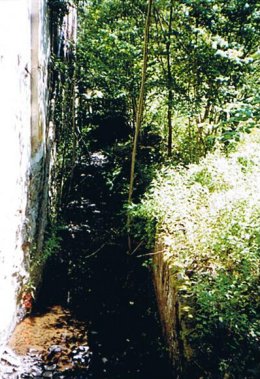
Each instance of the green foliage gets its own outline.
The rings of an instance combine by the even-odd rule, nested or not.
[[[155,99],[153,102],[158,110],[168,102],[166,87],[170,85],[173,92],[173,99],[171,105],[175,115],[186,117],[185,125],[181,128],[186,135],[187,146],[182,153],[186,150],[189,154],[184,154],[184,163],[190,155],[190,162],[195,162],[209,150],[213,147],[216,141],[222,141],[225,145],[232,145],[239,137],[238,129],[255,126],[257,121],[257,107],[252,106],[259,87],[259,31],[257,27],[259,20],[259,4],[255,1],[233,1],[231,6],[224,1],[169,1],[161,0],[156,3],[154,28],[151,39],[151,71],[150,82],[151,90]],[[168,31],[170,6],[173,6],[174,19],[171,32]],[[171,83],[167,83],[168,70],[166,70],[168,55],[170,55],[170,70],[172,78]],[[165,125],[166,118],[165,113],[163,119],[157,112],[157,122]],[[170,51],[167,52],[167,46],[170,42]]]
[[[191,328],[189,339],[196,355],[195,359],[207,374],[207,378],[222,378],[226,375],[231,378],[257,377],[250,373],[250,368],[256,369],[257,364],[256,357],[259,352],[260,332],[260,321],[259,317],[260,305],[259,289],[260,281],[260,194],[259,179],[260,175],[259,132],[255,131],[250,135],[244,135],[237,151],[226,158],[219,152],[211,153],[197,165],[190,165],[187,169],[179,168],[175,169],[165,168],[159,172],[144,200],[130,209],[138,224],[137,237],[146,236],[150,245],[156,236],[165,246],[165,259],[177,279],[179,295],[188,306],[184,318],[188,317]]]
[[[76,160],[80,152],[77,148],[78,143],[78,139],[76,135],[77,115],[75,109],[76,94],[75,81],[75,62],[73,54],[74,50],[73,44],[71,40],[69,60],[66,56],[59,57],[52,51],[52,77],[53,81],[52,86],[52,92],[51,107],[52,111],[51,115],[51,119],[55,126],[56,158],[52,174],[53,180],[58,191],[55,196],[57,211],[68,195],[70,188],[70,183]]]
[[[81,78],[82,90],[92,92],[97,90],[102,92],[102,96],[110,98],[116,98],[129,96],[129,104],[136,95],[138,86],[138,76],[140,72],[140,64],[142,48],[141,40],[143,23],[142,14],[140,19],[140,11],[138,1],[133,2],[127,1],[106,1],[100,2],[90,1],[80,14],[80,22],[78,46],[78,61],[85,70],[81,70]]]
[[[24,291],[30,293],[34,297],[35,290],[38,286],[42,279],[42,271],[48,260],[60,251],[61,243],[60,231],[62,227],[53,221],[50,221],[45,232],[43,244],[40,250],[36,245],[32,246],[30,254],[30,282],[28,282],[24,288]]]
[[[44,241],[43,250],[41,257],[41,258],[44,262],[48,260],[49,258],[55,254],[60,251],[61,244],[62,238],[61,240],[60,234],[61,226],[53,225],[51,226],[50,226]]]
[[[164,142],[161,146],[161,155],[165,157],[168,131],[167,124],[167,111],[169,106],[172,113],[173,135],[173,147],[172,162],[195,163],[219,142],[223,143],[227,150],[231,150],[239,140],[241,132],[249,131],[259,123],[259,103],[257,94],[259,90],[259,30],[257,26],[259,19],[259,5],[257,1],[234,0],[230,6],[223,0],[203,1],[184,1],[160,0],[154,3],[153,19],[150,36],[148,76],[146,86],[147,105],[142,126],[143,130],[151,128]],[[128,117],[130,126],[134,124],[139,84],[141,75],[142,43],[146,2],[141,0],[129,1],[109,1],[88,1],[79,11],[79,27],[77,53],[78,96],[82,115],[87,106],[85,99],[92,99],[98,97],[111,100],[124,99],[126,106],[125,113]],[[174,15],[171,30],[168,29],[171,6]],[[167,65],[168,59],[170,64],[170,80]],[[168,99],[170,89],[174,98]]]

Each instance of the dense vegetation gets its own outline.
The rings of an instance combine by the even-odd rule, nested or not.
[[[197,358],[206,372],[214,371],[213,378],[255,378],[259,372],[255,361],[259,342],[259,160],[259,136],[255,130],[259,125],[259,32],[260,6],[258,0],[160,0],[147,2],[142,0],[89,0],[77,1],[79,25],[77,45],[71,47],[69,55],[59,54],[60,45],[53,49],[53,81],[55,104],[53,117],[57,130],[58,163],[55,169],[55,179],[60,188],[60,200],[56,208],[61,208],[70,201],[70,192],[77,166],[89,164],[94,155],[106,162],[102,181],[115,205],[115,211],[107,223],[108,233],[104,236],[98,235],[96,243],[102,245],[109,235],[114,239],[129,233],[133,243],[131,247],[134,251],[144,245],[143,240],[151,247],[155,237],[162,237],[167,247],[165,256],[174,272],[182,277],[179,290],[189,303],[185,309],[191,325],[190,343],[197,348]],[[51,12],[56,15],[55,28],[68,9],[70,1],[50,1]],[[133,137],[137,143],[133,196],[128,197]],[[145,57],[144,36],[148,37]],[[153,7],[147,14],[147,3]],[[251,139],[245,136],[253,131]],[[131,222],[127,223],[127,211]]]
[[[260,170],[259,133],[255,133],[240,144],[237,152],[226,158],[218,151],[209,155],[198,164],[191,164],[188,169],[165,167],[159,171],[144,199],[132,209],[141,238],[146,235],[153,241],[155,237],[164,245],[164,257],[176,279],[176,286],[181,308],[182,317],[188,326],[182,338],[187,339],[194,352],[193,360],[209,377],[256,378],[259,373],[258,361],[260,334],[259,270],[260,266],[260,209],[259,186]],[[141,225],[146,230],[144,235]]]
[[[165,154],[168,146],[168,154],[179,160],[186,162],[195,161],[211,147],[217,137],[229,140],[235,137],[240,121],[244,120],[243,129],[252,126],[259,102],[257,94],[257,83],[254,79],[258,70],[258,35],[259,7],[256,1],[235,1],[227,3],[223,1],[155,1],[152,13],[152,20],[150,30],[150,40],[148,70],[146,82],[146,93],[147,103],[142,128],[161,136],[165,147],[161,153]],[[142,41],[146,8],[145,1],[114,1],[88,2],[81,25],[78,53],[81,73],[80,77],[81,89],[86,96],[86,91],[98,91],[100,97],[113,99],[120,98],[125,101],[130,124],[134,124],[136,118],[137,102],[142,62]]]
[[[223,1],[187,0],[183,1],[159,0],[153,3],[149,32],[148,65],[145,77],[145,103],[139,139],[136,173],[136,195],[140,194],[153,175],[153,167],[169,158],[170,162],[187,164],[196,162],[220,141],[228,147],[238,140],[241,132],[248,132],[259,121],[259,30],[258,26],[260,9],[257,1],[235,0],[227,3]],[[130,160],[132,140],[139,106],[138,101],[143,65],[143,40],[147,7],[146,0],[125,1],[77,1],[79,22],[77,46],[68,50],[65,59],[57,45],[53,58],[53,64],[57,81],[57,91],[61,91],[62,99],[56,108],[56,120],[61,160],[62,184],[71,175],[76,160],[86,153],[93,141],[103,147],[116,149],[119,155],[124,155],[124,160]],[[123,169],[121,161],[114,167],[114,180],[118,175],[125,185],[121,190],[127,192],[129,176],[129,167]],[[53,14],[59,21],[58,13],[63,14],[70,3],[66,1],[50,0]],[[106,127],[107,139],[105,145],[99,138]]]

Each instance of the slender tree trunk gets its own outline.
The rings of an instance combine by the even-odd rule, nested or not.
[[[75,92],[76,90],[75,85],[76,87],[75,72],[75,68],[73,68],[73,73],[71,87],[71,116],[70,114],[71,119],[72,147],[72,153],[71,160],[69,177],[68,196],[69,196],[71,190],[74,173],[76,165],[77,153],[77,145],[76,124],[76,96]]]
[[[168,156],[171,157],[172,153],[172,135],[173,131],[172,124],[172,107],[173,93],[171,89],[169,89],[168,94],[168,109],[167,113],[168,131]]]
[[[148,6],[145,26],[144,37],[143,59],[143,63],[141,83],[138,102],[137,107],[135,127],[135,131],[132,152],[131,164],[130,177],[128,199],[128,204],[131,204],[134,186],[135,169],[137,149],[138,139],[140,132],[141,125],[143,116],[145,95],[145,85],[147,72],[148,56],[149,31],[150,27],[151,17],[151,12],[153,0],[148,0]],[[131,219],[128,214],[127,222],[128,240],[128,246],[130,252],[131,250],[131,246],[130,229]]]
[[[136,102],[136,98],[135,100],[134,96],[131,97],[132,103],[132,121],[133,129],[135,128],[136,118],[137,113],[136,110],[137,105]]]
[[[171,157],[172,153],[172,131],[173,133],[172,124],[172,105],[173,99],[172,82],[171,61],[171,36],[172,32],[173,12],[173,0],[171,1],[170,14],[169,25],[168,30],[168,34],[166,46],[167,58],[167,71],[168,93],[168,109],[167,113],[168,133],[168,156]]]

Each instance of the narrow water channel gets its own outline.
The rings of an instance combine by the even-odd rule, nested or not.
[[[117,199],[112,197],[106,188],[102,174],[105,164],[93,158],[89,165],[79,165],[76,170],[72,193],[64,213],[65,226],[60,233],[62,240],[60,252],[50,261],[46,269],[42,288],[33,315],[25,320],[24,328],[27,332],[27,338],[22,338],[23,328],[13,336],[12,346],[21,355],[35,353],[27,349],[45,350],[42,354],[48,360],[47,365],[55,365],[53,370],[46,368],[42,371],[28,373],[21,377],[30,378],[57,377],[61,378],[126,379],[174,379],[175,375],[171,371],[161,332],[150,270],[134,255],[128,255],[125,238],[113,235],[112,212],[118,209]],[[29,338],[30,332],[39,336],[37,345],[34,338]],[[75,356],[80,361],[75,364]]]

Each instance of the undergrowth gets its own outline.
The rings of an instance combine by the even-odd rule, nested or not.
[[[164,257],[173,273],[178,279],[178,295],[184,304],[182,316],[189,321],[188,340],[194,352],[194,362],[200,367],[206,378],[227,378],[242,379],[259,377],[260,371],[259,357],[260,333],[260,154],[260,133],[255,131],[250,135],[245,136],[236,151],[226,157],[219,151],[209,155],[198,164],[192,164],[186,169],[165,167],[159,172],[150,189],[141,203],[131,207],[130,211],[135,221],[135,234],[141,238],[145,235],[149,247],[153,245],[155,237],[165,246]]]

